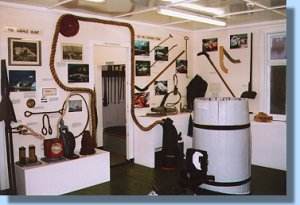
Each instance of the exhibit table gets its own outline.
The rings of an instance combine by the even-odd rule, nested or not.
[[[134,124],[134,163],[142,165],[151,168],[155,168],[155,152],[161,150],[162,146],[162,139],[163,131],[162,126],[158,125],[149,131],[145,132],[140,129]],[[154,121],[166,118],[168,117],[174,121],[173,123],[177,130],[177,131],[182,133],[181,137],[184,144],[184,154],[187,148],[192,148],[192,137],[187,136],[190,113],[180,113],[176,115],[170,115],[161,117],[157,117],[139,116],[137,118],[140,123],[144,125],[148,125]]]
[[[110,159],[109,152],[97,149],[95,154],[91,155],[83,156],[77,159],[48,163],[43,162],[39,165],[26,167],[22,167],[16,164],[15,167],[17,187],[17,193],[20,195],[60,195],[102,183],[110,181]]]

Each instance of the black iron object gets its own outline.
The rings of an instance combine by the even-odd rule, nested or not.
[[[9,189],[9,194],[15,195],[16,193],[16,183],[15,178],[14,161],[13,142],[12,135],[11,122],[17,122],[13,106],[9,96],[10,93],[9,88],[9,84],[7,75],[7,71],[6,64],[5,60],[1,60],[1,95],[2,97],[0,105],[0,121],[4,121],[5,123],[6,148],[7,150],[7,160],[8,170],[9,184],[10,188]]]
[[[251,31],[251,35],[250,44],[251,44],[250,51],[250,80],[248,84],[248,90],[244,92],[241,94],[241,98],[244,98],[255,99],[255,98],[257,94],[256,92],[252,90],[252,79],[253,61],[252,63],[253,59],[253,34]]]
[[[108,102],[107,89],[107,76],[105,72],[102,72],[102,77],[104,86],[102,87],[104,87],[103,90],[104,88],[103,93],[103,106],[108,106]]]
[[[88,131],[84,131],[83,134],[81,142],[81,146],[80,153],[82,155],[87,155],[94,154],[95,152],[92,139],[90,135],[90,132]]]
[[[45,114],[44,114],[42,118],[42,122],[43,126],[41,130],[42,134],[45,136],[48,134],[52,135],[52,127],[51,127],[49,115]],[[46,126],[45,119],[48,125],[48,128],[46,128]]]
[[[215,177],[210,175],[207,175],[208,169],[208,155],[206,151],[189,148],[186,153],[186,162],[185,169],[181,171],[179,183],[183,187],[191,189],[195,194],[199,188],[200,184],[211,182],[209,181],[214,181]]]
[[[178,143],[178,141],[182,139],[181,137],[181,133],[178,134],[176,128],[173,124],[173,121],[169,118],[165,118],[167,119],[163,119],[163,123],[161,123],[161,124],[163,128],[163,136],[162,151],[162,155],[163,155],[161,168],[169,170],[176,169],[178,159],[183,156],[181,152],[180,154]]]
[[[32,115],[40,115],[51,114],[58,113],[62,115],[63,113],[63,109],[62,109],[55,111],[41,112],[37,112],[25,111],[24,114],[25,117],[30,117]]]
[[[75,159],[80,157],[74,153],[75,146],[76,144],[74,135],[69,131],[68,127],[64,125],[64,121],[62,119],[60,122],[59,132],[60,134],[59,138],[62,140],[63,144],[64,156],[65,157],[69,159]]]
[[[204,97],[207,90],[208,84],[201,76],[197,75],[189,82],[189,83],[187,87],[187,109],[190,111],[194,110],[193,109],[193,103],[195,98],[200,97]]]

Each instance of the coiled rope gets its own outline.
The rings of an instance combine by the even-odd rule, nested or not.
[[[56,24],[55,31],[53,37],[50,58],[50,70],[53,78],[59,87],[64,90],[70,92],[85,93],[89,94],[90,98],[90,105],[91,127],[91,136],[96,144],[97,115],[96,114],[96,95],[94,90],[87,88],[70,87],[63,84],[63,83],[59,78],[56,71],[55,64],[55,58],[57,46],[57,43],[60,31],[61,23],[62,19],[66,16],[71,14],[63,14],[58,20]],[[100,19],[84,17],[76,16],[73,15],[77,20],[85,22],[98,23],[109,25],[119,26],[128,28],[130,33],[131,49],[131,86],[130,90],[131,94],[131,115],[134,122],[141,130],[145,131],[149,131],[154,127],[162,122],[160,119],[147,126],[143,126],[143,125],[139,123],[136,117],[134,109],[134,88],[135,83],[134,54],[134,43],[135,33],[133,28],[131,24],[126,23]]]

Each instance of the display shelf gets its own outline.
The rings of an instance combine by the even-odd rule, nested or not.
[[[28,167],[24,166],[22,167],[16,164],[15,165],[17,192],[20,195],[59,195],[67,193],[102,183],[110,181],[110,157],[109,152],[101,150],[96,150],[96,153],[92,155],[80,156],[80,158],[72,160],[67,160],[50,163],[42,162],[42,164]]]

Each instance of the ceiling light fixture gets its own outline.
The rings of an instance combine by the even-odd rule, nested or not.
[[[158,13],[164,15],[175,17],[179,18],[186,19],[193,21],[215,25],[220,26],[226,26],[226,23],[223,21],[219,20],[206,16],[194,14],[195,13],[183,11],[178,9],[164,8],[163,7],[158,9]]]
[[[101,3],[106,1],[104,0],[84,0],[87,1],[97,3]]]
[[[209,13],[217,15],[222,15],[226,12],[223,11],[225,10],[221,8],[216,8],[203,6],[198,4],[190,3],[179,3],[177,6],[193,10],[202,12]]]

